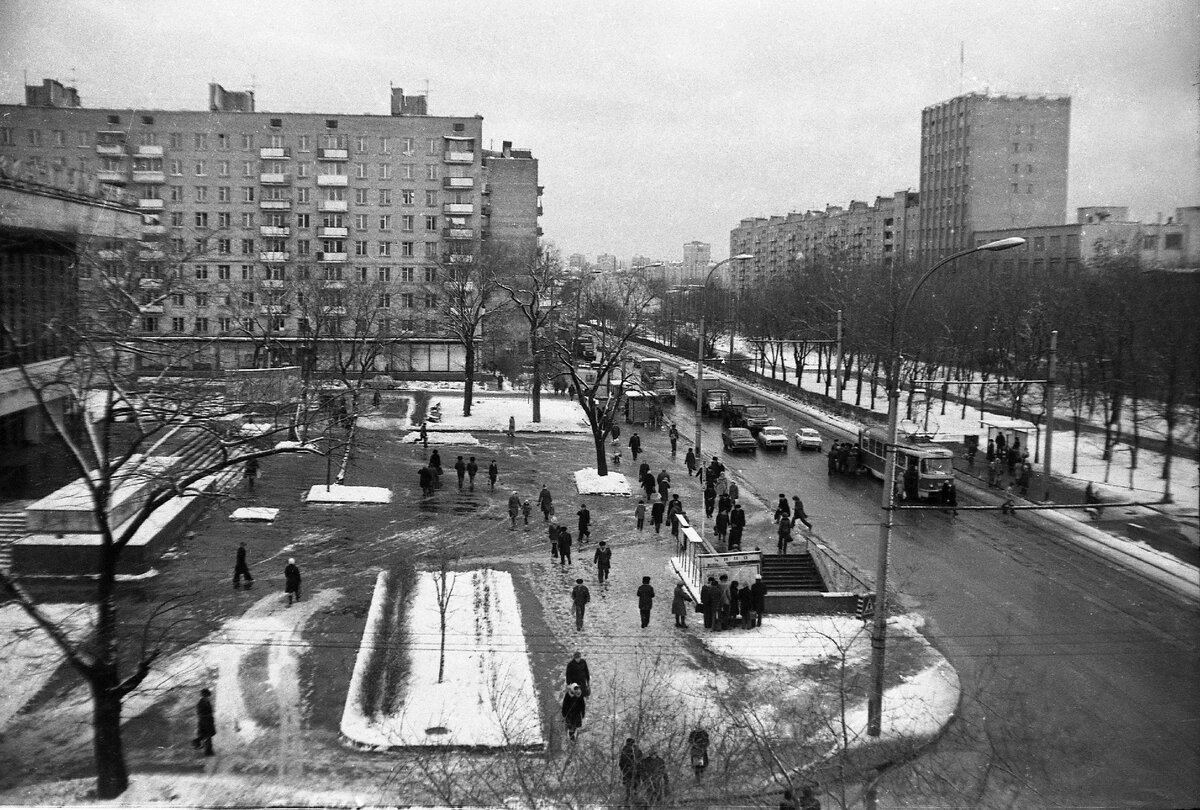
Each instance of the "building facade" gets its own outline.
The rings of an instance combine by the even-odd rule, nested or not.
[[[682,278],[682,283],[702,283],[711,265],[711,244],[698,241],[691,241],[683,245]]]
[[[1058,95],[999,95],[969,93],[923,109],[921,118],[920,205],[918,251],[923,260],[935,259],[971,246],[973,232],[1065,224],[1071,98]]]
[[[428,116],[425,98],[393,89],[390,115],[258,112],[252,93],[235,93],[210,85],[208,110],[180,111],[83,107],[74,90],[49,81],[27,90],[27,105],[0,105],[0,155],[56,170],[77,169],[134,195],[142,215],[140,270],[147,277],[174,271],[182,284],[161,298],[149,294],[140,332],[148,339],[193,341],[213,348],[195,359],[197,369],[297,362],[288,349],[314,332],[312,295],[306,307],[301,289],[321,288],[321,315],[353,320],[357,290],[371,284],[371,317],[389,348],[379,359],[379,371],[456,371],[456,356],[439,314],[439,279],[479,260],[484,238],[513,242],[517,250],[536,250],[538,205],[537,163],[528,152],[488,155],[483,151],[481,116]]]

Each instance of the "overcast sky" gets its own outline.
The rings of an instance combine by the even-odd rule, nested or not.
[[[1196,0],[1075,0],[744,2],[409,2],[210,0],[185,2],[0,0],[0,102],[22,103],[25,71],[32,84],[47,76],[77,85],[84,105],[203,110],[209,80],[234,90],[254,85],[258,110],[387,114],[390,84],[423,93],[428,82],[431,114],[484,116],[485,147],[506,140],[531,149],[540,162],[545,236],[567,253],[634,255],[679,260],[685,241],[712,242],[714,259],[727,256],[729,232],[741,219],[845,203],[918,186],[920,110],[965,91],[1068,93],[1073,96],[1068,211],[1085,204],[1128,205],[1141,220],[1200,203],[1199,89],[1200,5]]]

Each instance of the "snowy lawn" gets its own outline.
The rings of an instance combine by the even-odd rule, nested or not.
[[[5,652],[0,658],[0,676],[4,685],[0,692],[0,730],[4,729],[10,720],[42,687],[65,660],[57,645],[38,627],[24,610],[13,602],[0,606],[0,648]],[[71,637],[77,638],[90,627],[94,610],[90,605],[68,604],[48,604],[40,606],[41,610]]]
[[[516,430],[520,432],[591,433],[586,416],[576,401],[560,397],[542,396],[541,401],[541,422],[532,423],[532,401],[528,395],[505,394],[481,394],[477,393],[472,403],[471,417],[462,416],[462,397],[432,397],[430,407],[440,403],[442,412],[442,421],[426,423],[431,438],[436,431],[508,431],[510,416],[515,422]],[[419,427],[419,423],[410,423],[410,427]]]
[[[599,476],[595,468],[585,468],[574,473],[575,483],[580,495],[616,495],[627,496],[631,495],[631,488],[625,475],[611,471],[605,476]]]
[[[430,429],[427,434],[428,444],[442,446],[478,446],[482,444],[476,437],[469,433],[449,432],[439,432]],[[412,431],[405,434],[398,440],[400,443],[417,444],[421,442],[419,431]]]
[[[440,618],[434,571],[420,574],[406,614],[409,655],[402,707],[397,714],[381,717],[364,717],[360,701],[352,698],[361,693],[361,679],[367,668],[356,665],[341,729],[343,734],[358,743],[379,747],[438,746],[500,747],[505,745],[542,746],[545,742],[525,634],[516,632],[522,625],[511,575],[490,568],[448,573],[450,588],[446,618],[444,679],[439,683]],[[372,642],[370,621],[364,633],[364,645]],[[375,600],[387,591],[377,586]],[[373,601],[371,614],[381,610]]]
[[[310,504],[319,503],[330,503],[347,504],[352,503],[383,504],[392,502],[392,491],[382,487],[335,485],[327,486],[323,485],[314,485],[304,497],[305,502]]]

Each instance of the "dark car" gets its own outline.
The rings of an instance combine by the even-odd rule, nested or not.
[[[722,432],[722,441],[725,450],[730,452],[743,450],[756,453],[759,445],[748,428],[734,427],[727,427]]]

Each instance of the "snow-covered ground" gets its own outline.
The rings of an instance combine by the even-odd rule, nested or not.
[[[440,422],[427,422],[427,428],[431,436],[438,431],[508,431],[512,419],[517,432],[583,433],[590,432],[586,416],[580,406],[572,399],[543,395],[541,399],[541,422],[532,423],[532,398],[526,393],[476,393],[469,418],[462,415],[462,396],[436,396],[431,398],[430,407],[441,404],[442,417]],[[410,422],[409,426],[415,429],[420,425]]]
[[[610,495],[627,496],[631,494],[631,488],[625,475],[610,470],[606,476],[600,476],[595,468],[585,468],[574,472],[575,484],[580,495]]]
[[[334,484],[328,486],[320,484],[313,485],[304,497],[305,501],[310,504],[386,504],[392,501],[393,493],[388,489],[383,487],[363,486],[351,486]]]
[[[14,603],[0,605],[0,684],[0,731],[4,728],[12,717],[42,688],[63,661],[61,650],[34,622],[24,610]],[[91,605],[69,604],[47,604],[41,606],[41,611],[70,637],[77,638],[92,624],[94,609]]]

